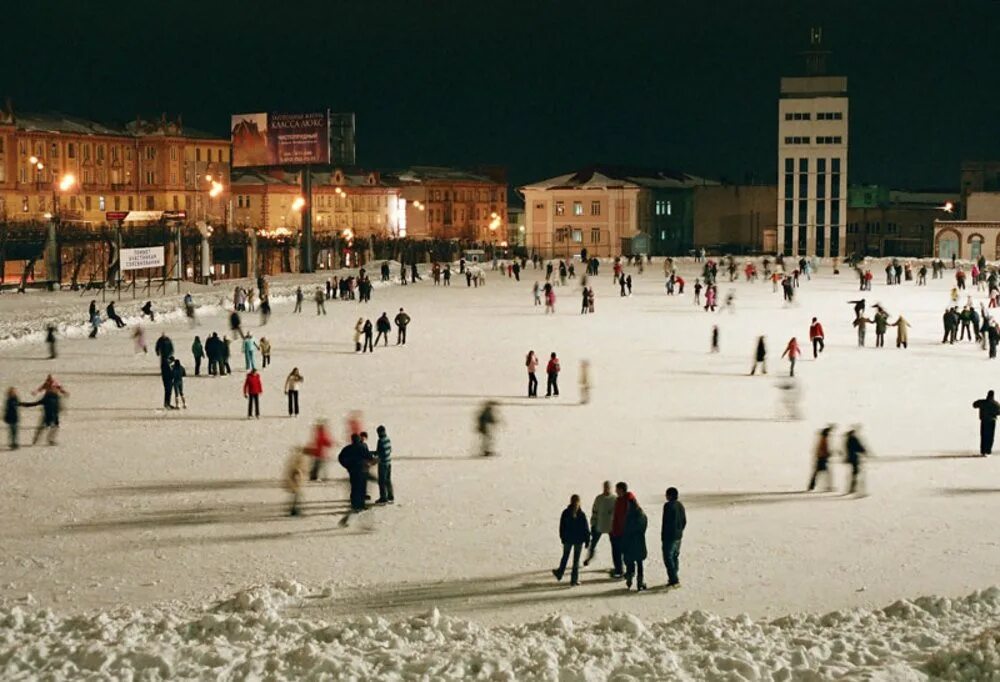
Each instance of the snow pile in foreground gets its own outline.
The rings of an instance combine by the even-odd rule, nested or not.
[[[436,608],[425,615],[395,620],[374,617],[328,622],[300,615],[308,608],[322,608],[323,601],[337,597],[329,588],[316,593],[291,580],[243,590],[222,603],[201,610],[174,604],[157,609],[115,611],[69,617],[9,604],[0,607],[0,676],[6,679],[83,677],[102,679],[234,678],[299,679],[326,677],[349,679],[550,679],[554,680],[639,679],[784,680],[849,679],[906,680],[1000,680],[1000,589],[994,587],[956,600],[934,596],[899,602],[880,610],[845,610],[822,615],[796,615],[759,623],[747,617],[722,618],[696,610],[671,621],[647,623],[627,614],[606,616],[593,623],[577,625],[565,615],[523,625],[487,627],[441,615]]]

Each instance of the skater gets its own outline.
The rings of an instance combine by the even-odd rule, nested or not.
[[[978,410],[980,423],[980,455],[985,457],[992,454],[992,448],[994,440],[997,416],[1000,415],[1000,404],[994,398],[994,390],[989,390],[985,399],[981,399],[977,400],[972,404],[973,408]]]
[[[874,323],[874,320],[865,317],[861,315],[854,320],[853,325],[857,328],[858,342],[858,347],[865,347],[866,329],[868,324]]]
[[[783,358],[787,356],[790,363],[790,377],[794,377],[796,359],[802,354],[796,337],[792,337],[786,346],[786,347],[781,356]]]
[[[861,467],[862,455],[866,454],[866,450],[855,432],[861,427],[856,425],[854,428],[847,432],[845,439],[845,451],[846,455],[845,460],[851,467],[851,475],[849,487],[847,494],[854,494],[859,488],[861,473]]]
[[[364,321],[363,330],[364,340],[362,352],[373,352],[373,326],[369,318]]]
[[[477,430],[481,437],[481,456],[490,456],[495,454],[493,447],[494,427],[499,421],[496,411],[497,402],[488,399],[483,405],[477,417]]]
[[[394,494],[391,476],[391,462],[392,446],[384,425],[379,425],[376,430],[378,438],[376,447],[377,469],[379,492],[379,497],[375,504],[394,504]]]
[[[302,305],[304,301],[304,294],[301,286],[297,286],[295,294],[295,306],[292,313],[302,313]],[[328,279],[328,286],[326,298],[329,298],[329,290],[330,284]]]
[[[391,330],[391,324],[387,316],[387,313],[383,312],[380,317],[376,321],[377,334],[375,338],[374,345],[377,345],[380,339],[384,341],[383,346],[388,346],[388,337]]]
[[[855,320],[861,317],[865,310],[866,304],[865,299],[859,299],[861,300],[847,301],[854,306]]]
[[[171,370],[172,374],[172,381],[174,400],[174,405],[175,409],[179,409],[182,404],[186,410],[186,401],[183,390],[183,379],[186,375],[186,371],[179,359],[174,359]]]
[[[193,354],[195,371],[195,376],[199,376],[202,359],[205,357],[205,351],[199,336],[195,336],[191,349]]]
[[[645,538],[648,522],[647,517],[634,495],[628,497],[628,507],[624,524],[622,539],[622,554],[625,566],[626,591],[631,588],[633,579],[635,579],[637,591],[645,591],[647,587],[644,581],[643,568],[643,563],[647,556],[647,551]]]
[[[760,364],[762,368],[762,374],[766,374],[766,355],[765,336],[759,336],[757,342],[755,350],[754,361],[750,375],[752,376],[755,374],[758,364]]]
[[[591,535],[587,556],[583,563],[587,567],[595,554],[598,542],[602,534],[610,535],[612,528],[616,499],[615,495],[612,490],[610,481],[604,481],[601,494],[596,496],[593,503],[590,524]]]
[[[88,337],[92,339],[97,337],[101,324],[101,318],[99,314],[95,309],[90,318],[91,331]]]
[[[825,476],[827,484],[826,491],[832,491],[832,477],[828,468],[830,455],[829,437],[833,427],[828,425],[820,431],[815,451],[815,459],[814,470],[809,483],[807,490],[811,492],[815,489],[821,474]]]
[[[113,321],[117,328],[122,328],[126,326],[126,325],[116,311],[114,302],[113,301],[108,304],[106,308],[106,313],[109,321]]]
[[[261,337],[259,344],[259,348],[261,356],[261,361],[262,369],[267,367],[271,362],[271,343],[265,337]]]
[[[588,314],[589,310],[589,291],[587,287],[583,287],[581,294],[581,314]]]
[[[314,425],[312,438],[309,445],[305,447],[305,451],[313,460],[310,468],[309,481],[326,480],[325,469],[328,449],[333,446],[334,442],[327,428],[327,420],[318,418]]]
[[[56,327],[50,324],[46,326],[46,336],[45,341],[49,350],[49,359],[54,359],[57,357],[56,340]]]
[[[545,314],[555,314],[555,305],[556,297],[554,289],[549,283],[546,283],[545,288]]]
[[[231,342],[227,335],[222,338],[221,350],[220,375],[228,375],[232,373],[232,370],[230,364],[231,351],[230,344]]]
[[[261,300],[260,310],[261,318],[261,326],[266,326],[268,322],[271,315],[271,309],[270,302],[268,297],[262,297]]]
[[[364,318],[359,318],[355,326],[353,340],[354,338],[355,352],[361,352],[362,348],[362,344],[361,341],[364,329]]]
[[[48,431],[47,441],[49,445],[56,445],[56,436],[60,427],[59,416],[61,409],[61,398],[69,395],[55,379],[50,374],[39,388],[35,390],[35,394],[42,393],[42,397],[37,401],[20,404],[24,407],[42,406],[42,417],[33,437],[32,445],[37,444],[43,432]]]
[[[208,364],[208,375],[216,377],[219,373],[219,364],[222,351],[220,347],[221,343],[216,332],[212,332],[211,336],[207,337],[204,343],[204,351]]]
[[[537,306],[542,305],[541,294],[541,289],[540,284],[537,280],[533,286],[534,305]]]
[[[407,328],[411,320],[410,316],[405,312],[403,308],[400,308],[394,319],[397,329],[397,340],[396,345],[405,345]]]
[[[195,311],[195,307],[192,295],[188,291],[183,298],[183,305],[186,317],[188,318],[191,327],[196,327]]]
[[[351,516],[366,510],[368,468],[373,459],[362,439],[362,434],[352,434],[350,443],[342,449],[338,457],[338,462],[347,470],[350,483],[350,500],[351,510],[341,519],[340,526],[346,526]]]
[[[813,317],[809,328],[809,336],[812,346],[814,359],[818,358],[818,354],[823,352],[824,348],[824,331],[822,325],[818,321],[816,317]]]
[[[285,382],[284,391],[288,400],[288,414],[290,417],[299,415],[299,386],[305,381],[297,367],[294,367],[287,377]]]
[[[686,527],[686,511],[683,504],[678,500],[679,494],[676,487],[668,487],[665,492],[666,501],[663,507],[661,531],[661,543],[664,562],[668,576],[667,588],[679,587],[679,558],[683,534]]]
[[[694,286],[694,303],[696,306],[700,306],[700,295],[703,287],[702,286],[700,279],[696,278]]]
[[[304,484],[309,465],[309,456],[303,447],[293,447],[286,465],[284,480],[285,487],[291,495],[291,502],[289,510],[289,516],[299,516],[301,512],[300,504],[302,488]]]
[[[255,370],[256,368],[254,350],[260,350],[260,348],[253,338],[252,333],[248,332],[243,338],[242,348],[243,350],[245,361],[245,370]]]
[[[570,499],[569,505],[564,509],[560,517],[559,534],[563,549],[559,567],[551,571],[558,582],[563,578],[571,550],[573,555],[571,571],[571,586],[579,586],[579,567],[581,551],[590,536],[590,530],[585,513],[580,509],[580,496],[574,493]]]
[[[172,342],[168,336],[163,332],[157,341],[154,348],[156,354],[160,360],[161,380],[164,390],[164,396],[163,403],[165,409],[173,409],[172,403],[173,385],[172,365],[174,348]]]
[[[151,301],[147,300],[144,305],[140,308],[142,314],[141,317],[149,316],[151,322],[155,322],[155,315],[153,310]]]
[[[534,351],[530,350],[527,356],[525,364],[527,368],[528,378],[528,398],[537,398],[538,382],[536,375],[536,370],[539,363],[538,359]]]
[[[9,440],[9,450],[19,450],[18,433],[20,417],[19,414],[20,403],[16,389],[9,386],[5,402],[4,417],[4,421],[8,428]]]
[[[580,362],[579,376],[580,402],[581,405],[588,405],[590,398],[589,361],[585,359]]]
[[[314,300],[316,304],[317,310],[317,316],[322,315],[326,315],[324,294],[321,288],[317,287],[314,294]]]
[[[560,370],[560,363],[555,352],[552,352],[546,368],[547,378],[547,392],[545,397],[559,396],[558,381],[558,377]]]
[[[230,329],[234,340],[238,338],[243,338],[243,333],[241,327],[241,319],[239,313],[234,310],[229,316]]]
[[[717,325],[713,325],[711,335],[711,340],[710,353],[719,353],[719,330]]]
[[[609,536],[611,543],[613,567],[609,573],[610,577],[616,579],[622,578],[624,574],[623,565],[624,536],[626,519],[630,500],[635,497],[628,489],[627,482],[619,481],[615,486],[616,497],[612,520],[612,528]]]
[[[259,398],[263,391],[261,379],[255,368],[251,368],[245,379],[243,387],[243,393],[248,402],[247,417],[249,419],[253,417],[260,418],[260,409]]]

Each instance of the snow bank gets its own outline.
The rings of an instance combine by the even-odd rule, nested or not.
[[[0,605],[0,676],[6,679],[84,677],[91,679],[245,678],[258,679],[495,679],[595,680],[600,679],[774,680],[857,679],[892,680],[1000,680],[1000,589],[992,588],[955,600],[935,596],[897,602],[884,609],[836,611],[825,615],[796,615],[759,623],[746,616],[725,619],[702,611],[689,612],[674,620],[648,623],[628,614],[608,615],[591,624],[577,624],[565,615],[523,625],[488,627],[442,615],[436,608],[423,615],[393,621],[373,616],[333,622],[302,616],[306,605],[315,610],[337,596],[328,589],[313,592],[292,580],[247,588],[219,604],[198,608],[174,604],[155,609],[100,612],[85,616],[64,616],[11,604]]]

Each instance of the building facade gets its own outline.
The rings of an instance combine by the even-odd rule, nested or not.
[[[778,250],[787,255],[805,255],[821,257],[840,257],[844,255],[846,236],[846,204],[848,173],[848,114],[847,78],[830,76],[782,77],[778,113],[778,173],[777,232]]]
[[[605,257],[637,252],[653,255],[685,255],[694,245],[694,188],[718,184],[695,176],[669,171],[609,166],[593,166],[568,174],[533,183],[520,189],[525,201],[526,244],[544,257],[571,256],[586,248],[589,254]]]
[[[963,207],[968,205],[969,195],[973,193],[990,192],[1000,192],[1000,161],[964,161],[961,165],[961,203]],[[966,218],[967,216],[963,211],[958,217]]]
[[[776,205],[777,187],[773,185],[710,185],[695,187],[693,196],[694,216],[694,247],[718,254],[773,253],[776,248],[776,230],[777,220]]]
[[[94,227],[105,223],[107,212],[148,210],[159,211],[186,211],[191,218],[225,222],[228,203],[230,141],[184,127],[180,120],[134,121],[120,128],[63,115],[19,114],[0,112],[0,218],[9,221],[46,221],[54,217],[60,222]],[[210,196],[214,181],[221,183],[222,191]]]
[[[967,203],[965,207],[966,220],[937,220],[934,224],[934,256],[947,260],[952,258],[973,261],[983,257],[991,261],[1000,260],[1000,192],[970,192],[967,196]]]
[[[923,257],[931,255],[933,250],[935,220],[951,219],[959,204],[959,192],[915,192],[889,189],[883,186],[868,185],[848,188],[848,201],[846,253],[862,256],[885,257]]]
[[[497,170],[488,170],[480,172],[440,167],[418,166],[386,175],[387,182],[398,185],[405,204],[404,231],[399,235],[416,239],[453,239],[499,244],[507,239],[507,185],[504,172]]]

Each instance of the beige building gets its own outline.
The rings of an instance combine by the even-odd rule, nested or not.
[[[1000,260],[1000,192],[972,192],[966,195],[965,211],[967,220],[937,220],[934,224],[934,255],[945,260],[953,258],[972,261],[983,257],[990,261]]]
[[[544,257],[571,256],[586,248],[589,255],[608,257],[625,253],[664,254],[685,254],[692,246],[694,229],[693,224],[692,193],[694,188],[718,183],[678,172],[609,166],[595,166],[527,185],[520,190],[524,197],[526,242],[531,249]]]
[[[400,223],[402,227],[400,236],[416,239],[455,239],[498,244],[506,240],[507,210],[507,183],[501,171],[478,172],[431,166],[416,166],[386,176],[386,181],[399,187],[401,196],[405,203],[405,214]]]

